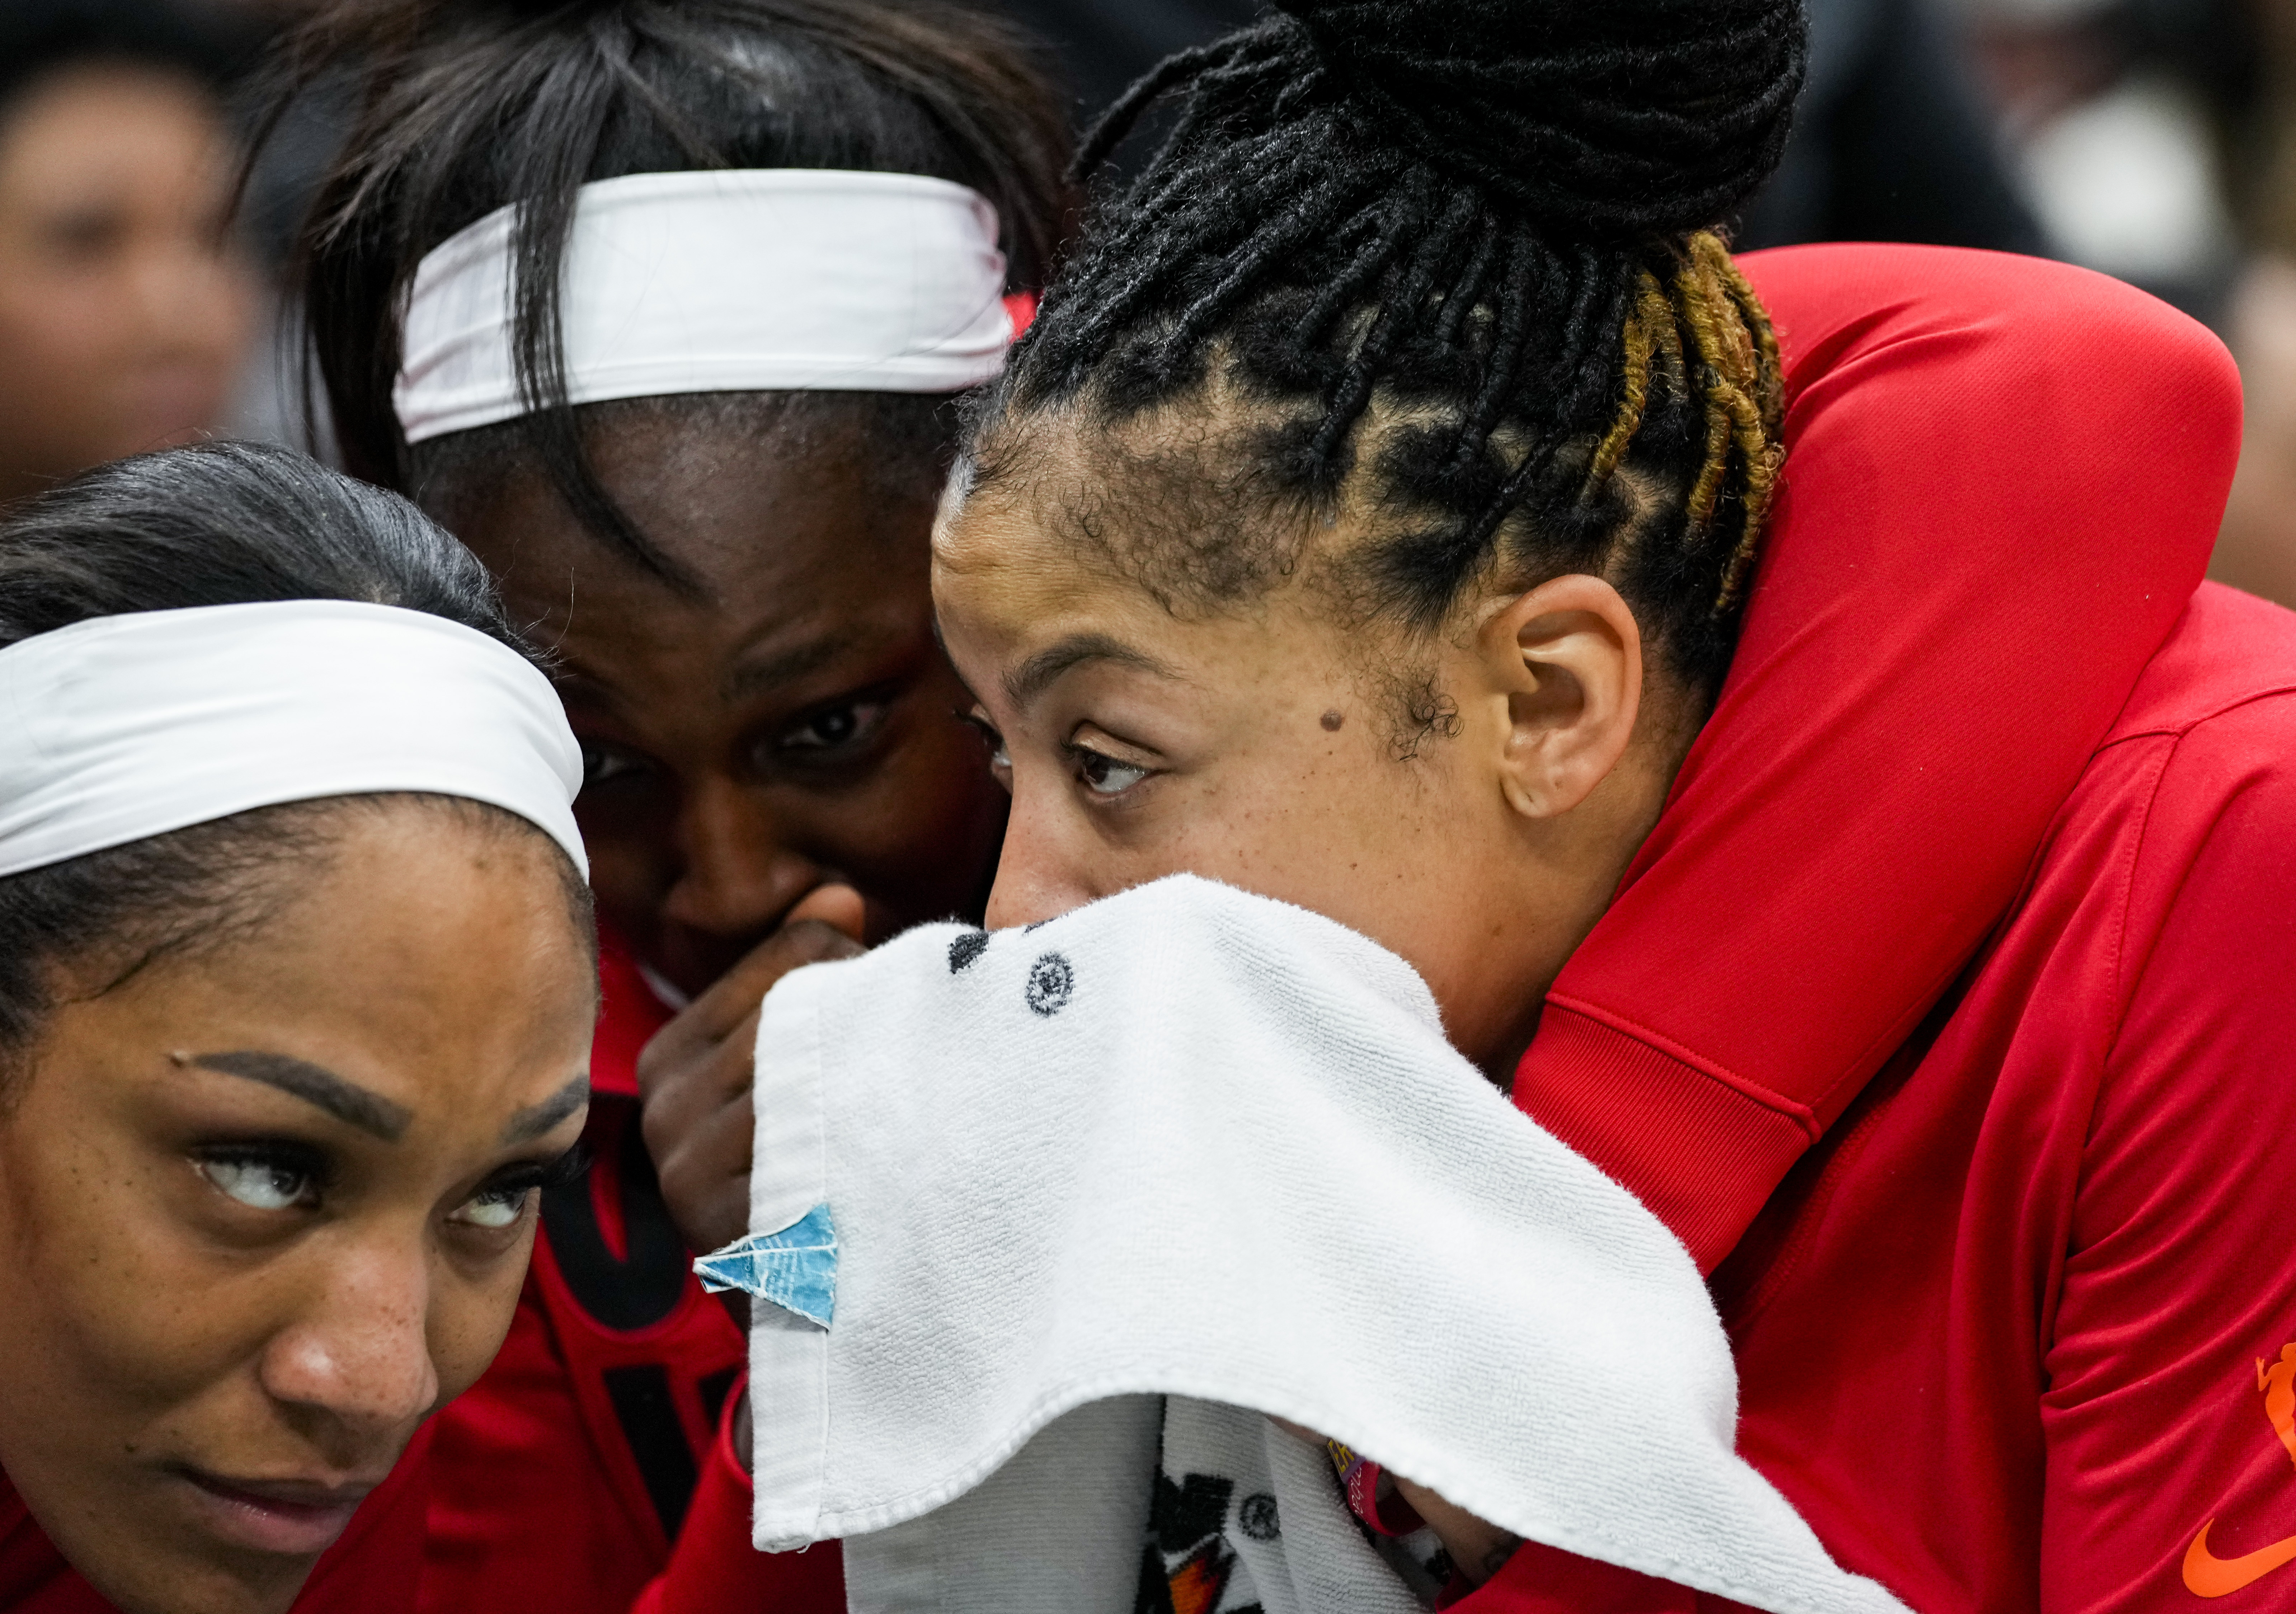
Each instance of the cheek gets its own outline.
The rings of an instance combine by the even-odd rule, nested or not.
[[[1398,760],[1383,743],[1367,735],[1324,748],[1297,748],[1287,759],[1244,776],[1210,783],[1158,873],[1185,869],[1324,914],[1403,955],[1431,978],[1453,972],[1453,954],[1478,923],[1480,884],[1474,877],[1486,824],[1471,812],[1442,758]]]
[[[531,1220],[519,1244],[475,1274],[450,1274],[433,1285],[425,1331],[443,1404],[471,1388],[492,1364],[510,1330],[529,1266],[537,1222]]]
[[[35,428],[56,411],[85,411],[100,397],[124,346],[123,333],[129,326],[111,275],[97,272],[62,273],[40,263],[26,264],[20,254],[8,254],[0,273],[10,283],[0,296],[0,360],[12,375],[36,377],[39,409],[27,413]]]
[[[38,1150],[25,1149],[20,1116],[0,1155],[5,1182],[4,1240],[11,1298],[0,1310],[0,1394],[11,1441],[48,1445],[67,1430],[77,1450],[134,1454],[174,1413],[205,1400],[247,1366],[265,1335],[268,1310],[262,1275],[213,1258],[182,1236],[155,1167],[123,1165],[119,1157],[84,1141]]]

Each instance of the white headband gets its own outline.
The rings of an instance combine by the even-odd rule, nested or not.
[[[996,375],[1015,332],[1002,295],[1004,272],[994,207],[968,187],[925,176],[861,171],[775,169],[648,173],[582,186],[562,278],[562,330],[570,402],[716,391],[832,389],[934,393],[957,391]],[[414,442],[523,415],[512,352],[513,209],[502,209],[457,233],[423,258],[413,282],[394,404],[407,441]]]
[[[500,807],[533,822],[587,870],[570,805],[582,780],[579,752],[549,680],[514,650],[472,629],[417,610],[349,602],[293,601],[165,610],[88,619],[0,650],[0,876],[10,875],[265,806],[344,795],[415,791],[461,797]]]

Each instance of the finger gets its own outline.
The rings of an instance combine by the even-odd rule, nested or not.
[[[816,888],[791,910],[785,923],[816,922],[829,924],[857,943],[863,941],[865,921],[865,902],[858,891],[849,885],[833,881]]]
[[[861,951],[858,942],[828,923],[809,919],[783,926],[761,943],[658,1032],[640,1059],[638,1076],[642,1089],[667,1066],[681,1065],[688,1057],[736,1032],[755,1012],[767,991],[784,975],[804,964],[853,956]]]
[[[642,1126],[649,1149],[658,1158],[676,1149],[709,1125],[716,1111],[746,1094],[752,1084],[758,1012],[754,1011],[725,1040],[672,1058],[656,1052],[668,1028],[642,1051],[638,1066]]]

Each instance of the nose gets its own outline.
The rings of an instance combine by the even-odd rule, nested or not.
[[[755,791],[729,778],[702,779],[685,792],[676,832],[683,863],[663,904],[663,915],[675,924],[707,934],[737,938],[749,937],[777,922],[793,904],[823,881],[825,872],[813,861],[786,846],[774,815]]]
[[[1026,789],[1018,779],[996,876],[986,907],[985,922],[991,930],[1020,927],[1054,918],[1114,889],[1108,879],[1105,857],[1095,856],[1082,833],[1065,823],[1063,791]]]
[[[314,1410],[349,1433],[370,1438],[404,1430],[429,1412],[439,1399],[440,1382],[429,1337],[431,1288],[427,1253],[417,1241],[365,1246],[335,1255],[302,1313],[270,1338],[258,1368],[265,1390],[279,1402]]]

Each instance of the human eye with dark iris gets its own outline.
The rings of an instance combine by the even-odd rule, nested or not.
[[[1078,780],[1092,795],[1111,799],[1122,795],[1152,775],[1157,771],[1140,764],[1125,761],[1091,748],[1072,742],[1068,748]]]
[[[988,760],[992,771],[1009,786],[1009,778],[1012,766],[1008,749],[1003,734],[991,725],[984,714],[977,709],[971,711],[957,710],[955,715],[980,735],[989,752]]]
[[[265,1212],[307,1211],[319,1208],[326,1184],[325,1164],[316,1151],[286,1142],[215,1145],[194,1151],[193,1164],[208,1184],[225,1197],[247,1208]]]
[[[583,771],[583,789],[586,790],[619,781],[633,778],[651,770],[652,764],[642,756],[619,747],[591,741],[580,741],[579,745]]]
[[[776,741],[777,749],[788,752],[832,753],[852,750],[873,738],[884,721],[889,703],[882,700],[849,700],[816,710],[782,732]]]
[[[587,1150],[579,1142],[553,1160],[522,1162],[503,1168],[484,1183],[478,1191],[449,1214],[447,1221],[466,1227],[494,1233],[515,1226],[543,1191],[578,1182],[590,1165]]]

